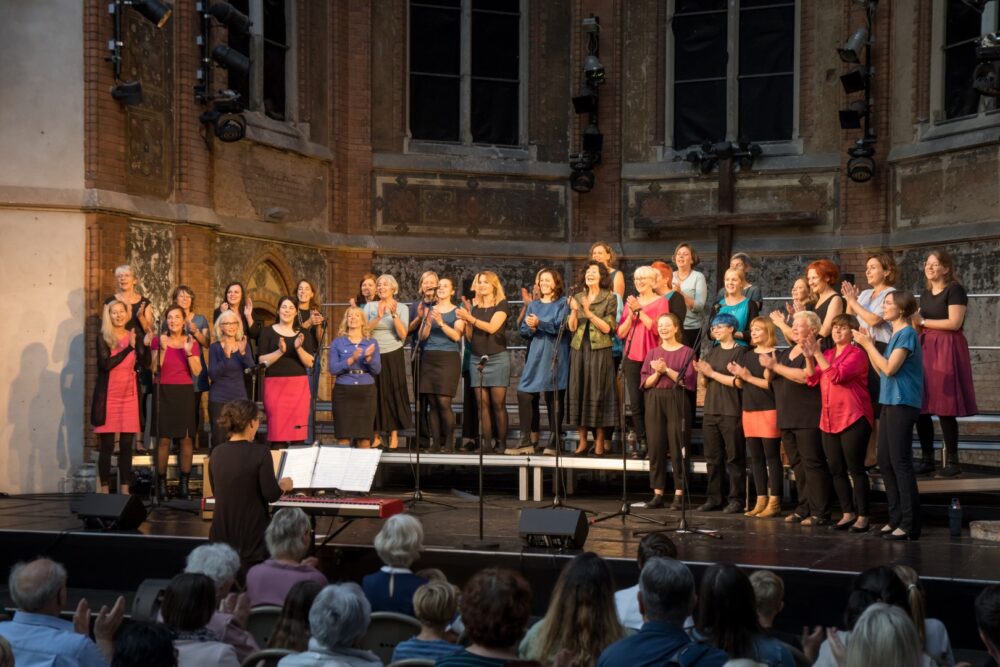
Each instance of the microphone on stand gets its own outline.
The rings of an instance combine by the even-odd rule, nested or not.
[[[481,372],[485,366],[489,361],[489,356],[484,354],[480,358],[477,363],[477,369]]]
[[[246,375],[251,375],[255,374],[259,371],[267,368],[267,364],[263,362],[260,362],[244,369],[243,373]]]

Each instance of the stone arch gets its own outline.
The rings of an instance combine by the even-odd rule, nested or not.
[[[250,264],[251,268],[246,283],[247,293],[254,303],[254,320],[275,321],[277,304],[280,297],[291,293],[293,283],[292,272],[290,267],[281,254],[269,248],[256,257]]]

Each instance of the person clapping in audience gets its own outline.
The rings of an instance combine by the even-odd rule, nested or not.
[[[185,570],[186,574],[201,574],[210,578],[215,586],[216,607],[205,626],[214,633],[215,639],[233,647],[240,661],[260,648],[253,635],[246,630],[249,613],[248,597],[243,593],[237,594],[232,592],[240,569],[240,558],[233,548],[223,543],[213,543],[199,546],[188,555]]]
[[[101,607],[94,624],[95,642],[90,639],[90,608],[85,598],[80,600],[71,621],[59,617],[67,604],[66,569],[60,564],[43,557],[27,563],[18,563],[13,567],[8,581],[10,597],[17,608],[13,620],[0,623],[0,635],[10,643],[17,665],[62,665],[86,667],[99,667],[107,665],[114,652],[113,637],[121,624],[125,609],[124,597],[118,597],[113,608]]]
[[[265,540],[271,558],[250,568],[246,576],[247,592],[250,606],[267,605],[282,605],[290,589],[299,581],[313,581],[324,587],[328,582],[326,577],[316,569],[317,558],[306,558],[312,539],[312,526],[308,516],[299,508],[283,508],[274,514],[265,533]]]
[[[464,587],[460,603],[461,616],[468,636],[472,643],[464,650],[436,660],[435,667],[502,667],[512,662],[519,662],[523,665],[538,665],[538,663],[520,661],[516,645],[522,636],[531,612],[531,591],[529,585],[521,575],[507,569],[489,568],[476,573]]]
[[[641,573],[638,600],[644,622],[638,633],[624,638],[608,647],[600,656],[596,667],[661,667],[671,661],[679,662],[682,656],[686,667],[721,667],[727,660],[727,653],[707,644],[693,641],[684,630],[684,623],[695,607],[696,598],[694,577],[686,565],[671,558],[655,557],[647,561]]]
[[[418,587],[425,584],[427,580],[412,573],[410,567],[419,557],[423,543],[423,529],[419,520],[411,514],[396,514],[388,519],[375,537],[373,545],[384,565],[378,572],[365,576],[362,584],[364,592],[370,602],[373,611],[390,611],[414,616],[413,595]]]
[[[754,590],[749,578],[741,569],[731,564],[721,563],[710,566],[702,576],[698,602],[697,623],[697,633],[705,638],[711,644],[735,658],[752,659],[772,667],[795,667],[795,662],[790,651],[782,642],[763,633],[758,622]]]
[[[430,581],[418,588],[413,597],[414,614],[421,623],[421,633],[396,645],[392,655],[392,662],[408,659],[427,659],[432,660],[461,651],[461,646],[455,643],[456,636],[447,630],[449,625],[455,617],[458,607],[458,599],[456,587],[446,581]]]
[[[528,630],[520,645],[519,653],[524,658],[546,664],[552,664],[560,650],[568,650],[570,663],[577,667],[588,667],[595,664],[599,656],[609,645],[625,636],[625,629],[619,622],[615,607],[613,575],[607,563],[591,551],[577,556],[564,567],[557,581],[545,617]]]
[[[382,663],[374,653],[356,648],[356,644],[367,632],[371,616],[371,606],[359,586],[353,582],[326,586],[317,596],[309,612],[309,623],[311,634],[307,651],[282,658],[278,667],[382,667]]]
[[[184,573],[175,576],[165,590],[161,610],[163,621],[174,635],[174,646],[178,652],[178,667],[200,667],[204,665],[216,665],[224,667],[238,667],[240,663],[235,650],[231,645],[218,641],[215,633],[207,627],[215,611],[216,595],[213,580],[202,574]]]
[[[933,667],[937,664],[919,649],[919,641],[914,623],[903,609],[877,601],[863,612],[855,624],[850,644],[845,647],[836,631],[830,631],[829,639],[838,667],[880,667],[887,664],[896,667]]]

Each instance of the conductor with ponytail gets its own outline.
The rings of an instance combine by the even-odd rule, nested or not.
[[[277,480],[269,446],[253,441],[261,422],[257,405],[249,400],[241,399],[227,403],[222,409],[218,422],[229,434],[229,440],[214,449],[210,461],[215,497],[215,508],[209,538],[213,542],[226,542],[239,553],[244,570],[268,557],[264,536],[269,523],[269,504],[279,499],[283,492],[291,491],[293,484],[291,477]]]

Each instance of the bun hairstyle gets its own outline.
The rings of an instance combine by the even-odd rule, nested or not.
[[[238,434],[247,430],[253,420],[259,418],[259,410],[254,402],[244,399],[238,399],[225,404],[222,409],[218,420],[220,425],[230,434]]]

